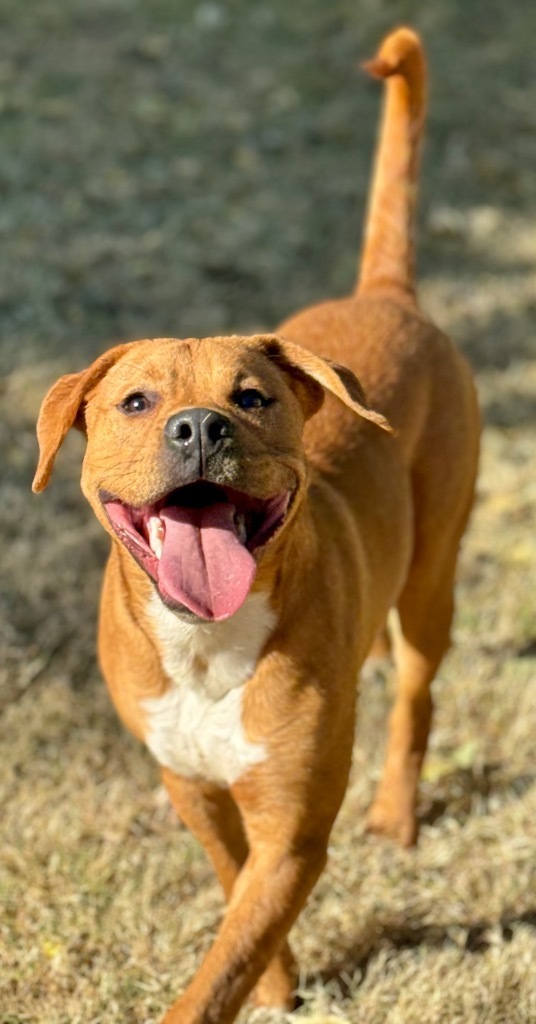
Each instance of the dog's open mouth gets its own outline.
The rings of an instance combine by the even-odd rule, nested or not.
[[[128,550],[154,581],[163,600],[172,607],[180,606],[207,620],[220,620],[230,617],[242,605],[250,590],[257,568],[254,552],[262,547],[272,538],[284,521],[289,506],[291,491],[285,491],[267,500],[262,500],[232,489],[200,481],[171,492],[152,505],[135,508],[102,493],[101,500],[116,534]]]

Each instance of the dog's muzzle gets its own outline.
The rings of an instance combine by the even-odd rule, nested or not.
[[[291,502],[292,492],[284,489],[268,499],[259,499],[242,492],[200,480],[195,483],[174,489],[151,504],[134,507],[107,493],[101,491],[100,498],[112,526],[120,541],[155,583],[161,597],[169,607],[186,609],[204,620],[218,620],[227,618],[238,610],[250,591],[257,569],[256,555],[283,526]]]

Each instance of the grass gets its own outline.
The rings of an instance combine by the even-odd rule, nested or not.
[[[390,24],[407,19],[422,29],[430,52],[433,86],[420,230],[422,303],[462,347],[475,367],[485,422],[478,500],[460,564],[455,644],[435,683],[436,721],[421,787],[421,845],[409,854],[364,835],[364,815],[379,774],[393,679],[384,665],[363,680],[351,785],[332,837],[330,862],[293,934],[303,972],[298,1020],[375,1024],[531,1024],[536,1018],[536,796],[534,754],[536,652],[534,420],[535,416],[536,174],[533,90],[534,5],[401,2],[195,3],[100,1],[92,6],[48,0],[20,5],[7,1],[0,12],[0,113],[3,125],[0,176],[7,199],[0,210],[1,405],[0,770],[0,1023],[11,1024],[153,1024],[187,982],[213,936],[222,912],[221,896],[202,852],[171,812],[152,760],[117,724],[94,662],[95,612],[106,543],[79,494],[80,438],[68,439],[49,492],[40,499],[28,497],[35,456],[34,422],[42,393],[57,374],[81,367],[109,343],[120,338],[269,326],[308,301],[347,290],[351,283],[377,109],[377,90],[351,73]],[[245,1009],[240,1021],[274,1019]]]

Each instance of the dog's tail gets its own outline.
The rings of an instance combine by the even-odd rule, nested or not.
[[[376,57],[363,65],[366,70],[375,77],[386,79],[386,93],[366,222],[360,273],[356,289],[360,294],[382,287],[402,289],[408,296],[415,296],[414,278],[415,246],[414,241],[416,196],[421,144],[426,110],[426,66],[424,52],[418,35],[408,28],[402,27],[389,34],[383,42]]]

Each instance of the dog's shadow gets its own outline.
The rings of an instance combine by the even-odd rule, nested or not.
[[[459,767],[431,783],[423,783],[418,817],[419,825],[430,826],[445,818],[451,818],[462,824],[471,816],[486,814],[509,802],[514,801],[525,795],[536,783],[536,774],[531,771],[510,776],[505,771],[504,765],[497,762],[463,768]]]
[[[356,983],[362,984],[373,959],[383,948],[397,953],[418,948],[425,950],[461,949],[475,955],[480,955],[499,942],[508,943],[513,939],[516,926],[527,925],[536,930],[536,906],[522,913],[506,912],[497,920],[462,920],[433,924],[420,924],[414,921],[406,925],[386,917],[376,922],[372,936],[368,943],[362,934],[349,939],[346,945],[333,960],[314,974],[305,978],[304,990],[319,984],[323,987],[336,989],[341,999],[349,998],[355,991]]]
[[[474,917],[470,912],[456,920],[423,923],[414,917],[402,921],[399,913],[380,913],[364,927],[360,927],[341,941],[336,953],[315,972],[305,976],[302,992],[306,992],[318,986],[333,990],[341,1000],[351,998],[357,986],[362,984],[375,957],[384,949],[394,954],[417,949],[424,951],[456,949],[479,956],[496,944],[512,942],[517,925],[527,925],[536,930],[536,903],[523,911],[505,910],[500,917]],[[487,764],[479,768],[455,769],[430,786],[435,795],[428,801],[424,799],[419,819],[421,825],[430,826],[445,818],[450,818],[462,823],[476,813],[489,813],[491,802],[502,804],[518,799],[536,785],[536,773],[524,773],[509,777],[501,764]]]

